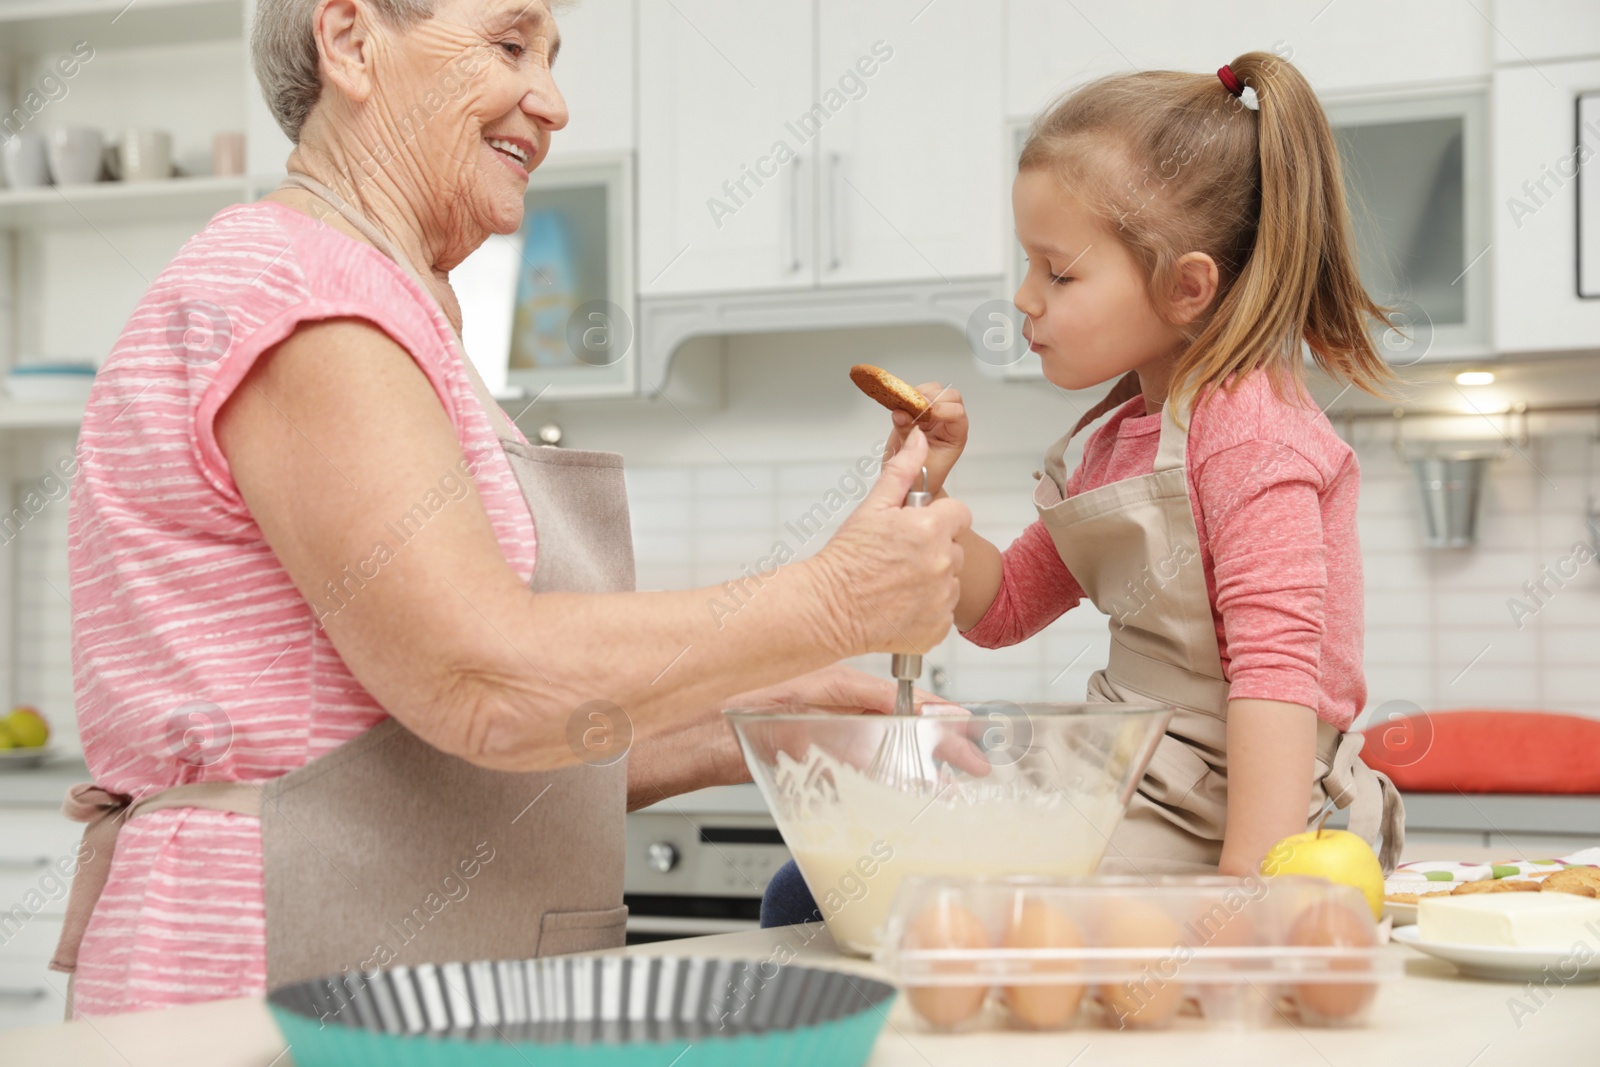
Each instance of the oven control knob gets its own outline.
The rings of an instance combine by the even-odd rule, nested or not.
[[[670,843],[662,842],[657,842],[649,845],[646,850],[646,864],[653,871],[664,874],[669,872],[677,866],[680,858],[678,849]]]

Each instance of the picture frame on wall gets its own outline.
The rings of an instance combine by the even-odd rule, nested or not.
[[[1600,89],[1578,94],[1573,154],[1578,160],[1578,297],[1592,302],[1600,297],[1600,158],[1593,158],[1600,153]]]
[[[632,396],[637,390],[631,155],[617,154],[552,160],[535,170],[529,182],[522,225],[514,235],[494,235],[451,273],[451,283],[463,307],[463,345],[491,391],[502,400]]]
[[[1600,299],[1600,159],[1593,158],[1600,155],[1600,89],[1579,94],[1576,99],[1575,150],[1578,172],[1576,184],[1577,208],[1576,217],[1577,287],[1578,297],[1585,299]]]

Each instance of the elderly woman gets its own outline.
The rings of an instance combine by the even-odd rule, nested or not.
[[[72,971],[76,1013],[92,1015],[247,994],[312,975],[398,963],[558,953],[621,945],[625,810],[693,788],[744,779],[743,760],[718,711],[729,702],[812,702],[883,711],[890,686],[829,665],[865,652],[927,649],[950,627],[966,510],[947,500],[917,511],[899,507],[927,448],[919,436],[885,465],[878,484],[822,552],[779,569],[731,616],[711,612],[712,591],[636,593],[619,457],[530,447],[490,398],[459,348],[460,312],[448,273],[490,235],[518,229],[526,184],[568,116],[551,71],[560,36],[543,0],[261,0],[254,40],[257,74],[294,147],[286,184],[262,202],[225,209],[176,256],[133,313],[96,384],[81,434],[85,457],[72,504],[70,547],[78,717],[95,787],[77,787],[68,805],[91,823],[57,968]]]

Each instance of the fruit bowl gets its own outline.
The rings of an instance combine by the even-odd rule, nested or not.
[[[752,708],[727,711],[753,776],[839,947],[850,953],[871,955],[898,884],[909,875],[1069,877],[1095,871],[1173,712],[1169,707],[1115,704],[990,704],[930,705],[915,718],[843,714],[820,708]],[[894,786],[867,772],[875,755],[892,730],[912,731],[921,757],[919,773]]]
[[[30,769],[39,767],[54,759],[59,750],[54,744],[39,747],[0,749],[0,771]]]

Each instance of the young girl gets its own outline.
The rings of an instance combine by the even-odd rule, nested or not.
[[[1022,153],[1013,194],[1015,224],[1029,267],[1015,300],[1047,380],[1073,391],[1115,379],[1113,390],[1048,451],[1034,497],[1040,518],[1004,552],[969,531],[956,620],[968,639],[987,648],[1022,642],[1086,597],[1110,617],[1111,658],[1089,683],[1090,701],[1169,704],[1178,709],[1101,867],[1102,871],[1252,873],[1275,841],[1307,827],[1331,797],[1392,869],[1403,838],[1399,793],[1358,759],[1362,735],[1346,732],[1364,704],[1362,572],[1356,525],[1358,463],[1302,385],[1302,343],[1329,376],[1376,394],[1394,379],[1369,340],[1369,317],[1382,317],[1358,279],[1336,149],[1325,115],[1301,73],[1274,55],[1252,51],[1212,75],[1148,71],[1103,79],[1075,92],[1037,119]],[[967,438],[967,420],[958,394],[927,382],[930,487],[939,493]],[[1072,436],[1109,410],[1070,477],[1062,459]],[[897,413],[895,448],[912,421]]]

